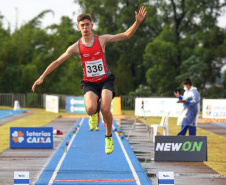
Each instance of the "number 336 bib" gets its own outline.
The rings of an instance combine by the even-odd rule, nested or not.
[[[104,75],[105,73],[104,67],[102,59],[98,59],[100,60],[90,61],[85,61],[86,71],[87,78],[88,77],[92,77]]]

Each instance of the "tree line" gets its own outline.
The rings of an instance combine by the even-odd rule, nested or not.
[[[126,31],[135,21],[135,11],[138,11],[140,6],[146,5],[148,13],[145,19],[131,39],[119,42],[106,44],[106,57],[108,66],[112,73],[116,75],[115,87],[116,95],[157,96],[173,96],[173,91],[181,90],[183,78],[190,77],[194,86],[196,86],[203,97],[210,98],[226,97],[226,74],[223,70],[226,62],[226,28],[220,28],[217,24],[217,20],[224,12],[226,3],[219,0],[201,0],[197,1],[185,0],[116,0],[112,1],[106,0],[75,0],[80,6],[83,13],[89,13],[92,17],[95,28],[93,32],[98,35],[107,34],[116,34]],[[78,40],[81,36],[80,32],[75,29],[76,21],[64,16],[61,19],[60,24],[54,24],[44,28],[41,27],[41,22],[45,15],[53,12],[50,10],[45,10],[28,22],[20,27],[12,31],[10,25],[6,30],[3,26],[4,15],[0,15],[0,93],[26,93],[31,92],[31,87],[36,79],[40,76],[48,65],[59,57],[67,48]],[[42,85],[37,88],[37,93],[49,93],[60,94],[81,95],[80,82],[83,76],[80,58],[77,56],[73,56],[66,61],[56,70],[47,76]]]

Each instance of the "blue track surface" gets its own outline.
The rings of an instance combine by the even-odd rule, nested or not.
[[[132,150],[129,144],[125,139],[123,140],[119,137],[118,132],[113,132],[114,151],[112,154],[108,155],[105,154],[105,128],[101,123],[98,131],[89,131],[88,118],[78,120],[78,121],[73,128],[78,128],[78,124],[82,123],[80,128],[74,136],[73,131],[69,132],[69,133],[46,167],[36,183],[36,185],[47,185],[50,181],[51,177],[55,180],[93,180],[91,181],[63,181],[65,182],[54,181],[50,184],[57,185],[70,185],[75,184],[88,185],[117,185],[115,184],[124,185],[134,185],[138,184],[147,185],[151,185],[151,184],[140,164]],[[66,141],[71,141],[71,145],[67,153],[64,153],[64,149],[66,145]],[[127,160],[120,144],[120,140],[128,155]],[[128,162],[128,157],[135,171],[135,175],[132,172]],[[94,180],[117,180],[115,181],[92,181]],[[114,125],[117,130],[120,131],[118,127],[114,121]],[[134,180],[132,181],[118,181],[120,180]],[[59,170],[56,170],[58,164]],[[55,172],[56,176],[52,177]],[[134,177],[138,178],[137,182]],[[62,163],[58,162],[61,161]]]
[[[213,124],[218,125],[216,126],[226,127],[226,123],[214,123],[216,122],[212,123]]]
[[[23,112],[27,112],[27,110],[15,110],[17,111],[11,110],[0,110],[0,119],[3,119],[7,117],[12,116],[16,114],[22,113]]]

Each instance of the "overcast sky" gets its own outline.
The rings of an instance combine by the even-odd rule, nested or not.
[[[24,23],[27,22],[36,16],[41,12],[44,10],[50,9],[54,11],[55,14],[53,15],[50,13],[45,16],[42,20],[42,27],[45,27],[52,24],[56,23],[60,23],[60,18],[63,16],[68,16],[73,19],[76,23],[76,19],[79,14],[82,13],[80,8],[79,5],[75,4],[73,0],[0,0],[0,10],[1,14],[5,17],[3,23],[4,23],[4,27],[8,27],[8,21],[10,24],[12,29],[14,30],[17,22],[19,27]],[[225,28],[226,26],[226,13],[224,16],[220,17],[218,21],[219,21],[218,25]]]
[[[46,14],[42,20],[42,27],[45,27],[52,24],[56,23],[60,23],[60,18],[63,16],[68,16],[73,19],[75,23],[77,18],[77,17],[81,12],[80,6],[76,4],[75,5],[74,0],[0,0],[0,11],[1,13],[4,17],[4,27],[7,27],[9,21],[11,27],[14,31],[16,24],[16,22],[18,22],[18,26],[20,26],[26,22],[27,22],[36,16],[44,10],[48,9],[53,10],[54,14],[50,13]]]

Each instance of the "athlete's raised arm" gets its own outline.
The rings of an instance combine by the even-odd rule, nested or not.
[[[39,78],[40,79],[36,80],[32,87],[32,90],[34,93],[36,85],[40,85],[43,81],[45,77],[55,69],[67,59],[72,55],[76,53],[76,54],[80,55],[79,54],[78,42],[76,42],[76,43],[72,45],[67,49],[65,53],[64,53],[56,60],[49,65],[44,72]]]
[[[132,36],[135,32],[139,26],[140,24],[144,19],[147,13],[146,8],[146,7],[142,6],[144,7],[141,7],[138,13],[135,10],[135,16],[136,20],[134,24],[127,30],[123,33],[118,34],[114,35],[110,35],[108,34],[100,36],[100,39],[104,41],[104,43],[115,42],[128,39],[132,37]]]

